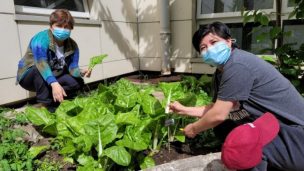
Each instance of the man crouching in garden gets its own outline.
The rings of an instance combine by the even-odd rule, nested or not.
[[[215,90],[214,103],[206,106],[198,107],[186,107],[177,102],[170,103],[170,109],[174,112],[183,115],[199,117],[199,120],[186,126],[184,130],[185,135],[191,138],[195,137],[199,133],[208,129],[220,126],[235,115],[247,115],[251,122],[244,125],[242,124],[231,131],[227,137],[222,147],[222,160],[228,169],[266,171],[267,167],[276,168],[280,170],[297,171],[303,170],[304,166],[304,99],[290,82],[275,68],[270,64],[261,59],[255,55],[237,48],[237,46],[233,43],[229,28],[225,24],[218,22],[213,23],[199,28],[194,35],[192,40],[194,48],[200,53],[200,56],[204,62],[217,68],[214,77],[214,86]],[[238,110],[234,112],[230,112],[237,106]]]

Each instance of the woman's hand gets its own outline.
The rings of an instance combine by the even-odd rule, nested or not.
[[[63,98],[67,96],[66,93],[62,87],[58,82],[55,82],[51,83],[53,98],[54,102],[61,102],[65,99]]]
[[[86,69],[82,69],[81,68],[80,73],[82,77],[87,77],[88,79],[91,75],[92,70]]]
[[[185,106],[184,106],[178,102],[176,101],[174,102],[169,104],[170,113],[171,112],[172,112],[183,115],[185,114]]]

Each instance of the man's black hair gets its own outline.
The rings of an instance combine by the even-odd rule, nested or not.
[[[199,52],[200,52],[200,43],[203,38],[208,34],[211,33],[216,35],[224,39],[228,39],[232,37],[231,36],[229,28],[224,23],[218,22],[213,22],[213,23],[206,25],[201,25],[198,30],[194,33],[192,40],[192,43],[195,49]]]

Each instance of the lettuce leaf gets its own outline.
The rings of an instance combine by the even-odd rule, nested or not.
[[[109,55],[105,54],[103,54],[101,55],[92,57],[91,59],[90,57],[90,61],[88,69],[91,70],[95,67],[95,65],[102,63],[103,59],[107,57]]]

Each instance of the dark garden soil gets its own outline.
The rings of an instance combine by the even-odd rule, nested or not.
[[[44,135],[41,131],[42,129],[34,126],[30,124],[19,128],[21,128],[24,132],[25,131],[27,136],[24,136],[24,140],[29,143],[33,145],[31,146],[46,146],[50,147],[51,146],[52,138],[47,135]],[[58,153],[58,151],[51,148],[44,152],[43,152],[37,156],[37,160],[38,159],[42,162],[55,163],[61,166],[61,171],[75,171],[77,166],[75,164],[67,163],[69,162],[64,162],[64,157]],[[28,135],[30,134],[31,136]]]
[[[219,152],[220,151],[219,147],[218,149],[203,148],[205,147],[197,148],[192,147],[189,143],[186,143],[174,142],[170,144],[170,148],[167,146],[163,148],[157,153],[153,156],[153,158],[155,162],[156,165],[158,165],[181,159],[187,158],[199,155],[203,155],[215,152]]]
[[[191,149],[189,145],[184,143],[182,144],[180,143],[174,144],[175,143],[171,144],[170,149],[168,147],[164,147],[157,153],[152,157],[155,161],[155,165],[159,165],[173,161],[187,158],[199,155],[203,155],[208,154],[213,152],[217,152],[220,150],[216,149],[208,149],[204,148],[198,149]],[[61,171],[75,171],[77,167],[76,165],[71,164],[64,162],[63,163],[63,158],[59,153],[58,155],[58,151],[52,150],[48,151],[41,156],[40,160],[42,161],[46,160],[47,161],[59,163],[62,167]]]
[[[159,165],[181,159],[183,159],[199,155],[203,155],[208,154],[213,152],[217,152],[220,150],[216,149],[206,149],[208,148],[194,149],[190,148],[189,144],[181,143],[172,143],[169,150],[168,146],[164,147],[157,153],[152,157],[155,161],[155,165]],[[58,151],[53,150],[49,151],[48,151],[40,156],[40,161],[47,161],[52,162],[59,163],[62,167],[61,171],[75,171],[77,168],[77,166],[73,164],[67,163],[63,161],[63,157],[59,154],[58,155]]]

